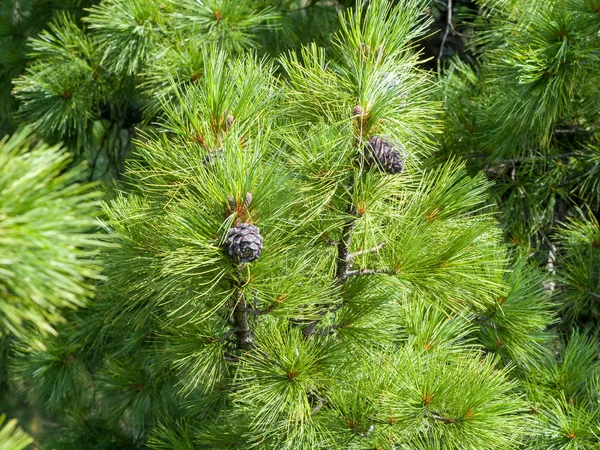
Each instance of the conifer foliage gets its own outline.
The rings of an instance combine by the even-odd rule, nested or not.
[[[5,450],[21,450],[27,447],[32,442],[32,438],[25,434],[21,429],[17,428],[15,419],[5,423],[6,416],[2,415],[0,418],[0,436],[0,449]]]
[[[599,253],[597,243],[597,224],[600,209],[598,184],[599,90],[594,80],[600,64],[599,54],[600,38],[599,32],[600,2],[595,0],[527,1],[481,1],[488,28],[474,38],[474,47],[479,57],[476,66],[455,61],[442,79],[444,98],[447,104],[444,139],[444,154],[465,156],[474,170],[483,170],[495,184],[493,192],[502,212],[501,221],[507,238],[518,252],[534,252],[540,262],[544,261],[555,278],[561,308],[569,321],[598,321],[597,264]]]
[[[8,385],[35,407],[51,410],[57,423],[42,435],[41,448],[58,449],[533,449],[596,449],[600,444],[600,349],[597,335],[576,321],[597,315],[599,237],[593,202],[572,204],[566,213],[547,222],[514,218],[517,186],[490,182],[547,162],[541,157],[568,143],[552,128],[576,109],[587,142],[595,115],[592,97],[575,89],[590,89],[596,46],[577,35],[593,30],[594,1],[563,0],[547,9],[544,1],[483,1],[491,31],[474,39],[483,55],[481,68],[455,62],[438,81],[422,67],[418,42],[426,36],[431,22],[422,0],[361,0],[347,8],[335,2],[293,2],[105,0],[89,8],[84,30],[69,15],[61,15],[31,44],[36,60],[14,84],[22,117],[48,139],[65,140],[70,148],[125,152],[113,157],[121,162],[131,141],[135,147],[117,186],[97,211],[97,191],[79,183],[84,168],[67,171],[65,154],[44,144],[27,146],[25,132],[3,142],[8,170],[0,173],[20,195],[0,195],[0,272],[14,275],[0,282],[0,317],[15,337],[1,342],[10,361]],[[561,27],[573,23],[575,45],[555,43],[556,59],[533,47],[555,35],[538,24]],[[7,249],[24,242],[4,233],[31,233],[31,259],[2,271]],[[319,24],[314,8],[320,8],[328,25],[310,42],[289,40],[294,26]],[[529,241],[545,235],[549,251],[540,246],[508,248],[503,239],[518,228]],[[16,198],[28,207],[17,215],[1,205]],[[79,305],[95,291],[95,300],[74,312],[56,308]],[[517,32],[531,32],[532,47],[524,47]],[[562,222],[548,239],[544,226]],[[26,219],[11,228],[2,224],[22,216]],[[53,335],[42,334],[64,316]],[[498,223],[494,200],[505,209]],[[595,193],[593,177],[581,187]],[[337,8],[337,26],[327,22]],[[28,308],[14,307],[14,295]],[[566,27],[560,42],[572,38]]]
[[[81,307],[94,291],[94,280],[99,279],[100,265],[94,258],[103,239],[92,231],[100,225],[96,218],[99,211],[100,193],[89,185],[82,185],[75,183],[81,170],[65,171],[70,157],[58,146],[51,147],[42,142],[36,142],[31,135],[31,130],[24,130],[0,142],[0,244],[2,251],[0,262],[0,335],[8,333],[22,335],[32,325],[44,333],[56,333],[51,324],[62,319],[62,309]]]

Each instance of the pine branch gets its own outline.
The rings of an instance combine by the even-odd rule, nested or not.
[[[440,49],[438,57],[438,73],[440,70],[439,66],[442,58],[445,45],[451,28],[453,29],[452,20],[452,16],[453,0],[448,0],[447,9],[447,22]]]
[[[323,407],[324,403],[324,399],[320,397],[313,392],[309,390],[308,395],[308,396],[311,401],[311,403],[316,403],[316,405],[312,408],[311,413],[311,414],[315,414]]]
[[[321,335],[326,336],[330,335],[336,329],[341,328],[341,325],[333,325],[324,328],[317,332],[317,333]],[[332,312],[332,309],[330,309],[329,312]]]
[[[226,361],[235,362],[239,362],[239,357],[235,356],[228,352],[224,352],[224,356],[223,356]]]
[[[591,291],[588,291],[588,294],[593,297],[597,299],[600,299],[600,294],[595,293]]]
[[[350,216],[346,222],[342,231],[342,237],[338,244],[338,265],[336,275],[337,280],[336,285],[341,286],[346,282],[348,271],[351,265],[350,254],[349,252],[350,248],[352,233],[355,226],[357,215],[356,206],[350,201],[347,208],[347,212]],[[349,194],[352,195],[354,187],[354,181],[353,177],[350,181]]]
[[[364,254],[371,254],[376,253],[386,245],[385,241],[380,244],[370,249],[365,250],[361,250],[357,252],[349,254],[347,259],[351,260],[355,259],[355,258]]]
[[[500,330],[498,329],[500,328],[496,325],[488,321],[490,319],[488,318],[478,318],[477,317],[476,322],[481,325],[492,329],[496,331]]]
[[[233,315],[237,339],[237,348],[247,351],[251,351],[254,346],[253,336],[249,325],[247,304],[239,290],[236,294],[237,298],[237,303]]]
[[[392,269],[358,269],[360,270],[356,270],[348,271],[346,274],[346,278],[352,277],[355,276],[367,275],[382,274],[396,274],[397,272],[396,270]]]
[[[342,230],[342,235],[340,240],[337,244],[338,248],[338,255],[336,275],[336,286],[340,287],[344,285],[347,279],[348,271],[352,264],[350,257],[350,250],[351,240],[357,217],[357,212],[356,207],[350,198],[347,208],[347,212],[350,216],[347,220]],[[325,309],[319,312],[320,318],[315,320],[306,326],[302,331],[304,336],[309,337],[316,333],[316,328],[322,317],[328,313],[330,309]],[[354,178],[351,176],[348,189],[349,196],[352,196],[354,189]]]
[[[570,127],[572,128],[562,129],[556,129],[555,128],[554,133],[558,135],[561,134],[592,134],[596,132],[596,128],[588,129],[577,127]]]
[[[236,328],[232,328],[219,338],[220,341],[227,341],[229,337],[237,332],[239,330]]]
[[[446,423],[454,423],[455,421],[453,419],[444,417],[434,413],[430,413],[429,416],[436,420]]]
[[[254,307],[245,307],[241,308],[244,312],[252,315],[256,317],[268,314],[272,312],[275,308],[275,305],[273,305],[268,308],[264,310],[259,310]]]

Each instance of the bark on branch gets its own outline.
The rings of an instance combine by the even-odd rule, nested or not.
[[[365,250],[361,250],[357,252],[349,254],[348,257],[349,260],[352,260],[364,254],[371,254],[376,253],[386,245],[385,241],[375,247]]]
[[[342,286],[346,281],[348,271],[351,265],[351,255],[349,251],[350,249],[352,233],[356,223],[356,207],[351,203],[350,203],[347,211],[351,217],[346,222],[342,231],[342,238],[338,245],[338,264],[336,274],[336,286]]]
[[[346,275],[347,278],[355,276],[369,275],[380,274],[396,274],[397,272],[396,270],[390,269],[358,269],[360,270],[356,270],[348,271]]]
[[[350,258],[350,248],[352,235],[357,219],[357,210],[352,200],[352,196],[354,189],[354,178],[352,177],[349,184],[348,191],[350,199],[346,210],[348,217],[343,227],[340,241],[337,242],[338,252],[336,275],[336,286],[339,287],[343,286],[347,279],[347,274],[352,262]],[[330,309],[325,309],[319,312],[319,318],[313,321],[303,328],[302,332],[305,337],[309,337],[316,333],[316,328],[322,317],[328,313]]]
[[[236,331],[236,338],[237,348],[247,351],[251,351],[254,346],[253,336],[250,327],[248,317],[249,317],[248,310],[246,303],[241,292],[237,292],[237,302],[233,314]]]
[[[455,420],[450,418],[444,417],[434,413],[431,413],[430,416],[434,419],[448,424],[456,422],[455,421]]]

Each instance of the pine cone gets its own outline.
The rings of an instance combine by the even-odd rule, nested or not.
[[[363,107],[360,105],[356,105],[353,109],[353,116],[363,116],[365,112]]]
[[[237,262],[246,263],[254,261],[260,256],[263,248],[263,240],[259,228],[254,225],[246,223],[243,223],[238,226],[229,230],[226,238],[225,245],[226,252]]]
[[[404,160],[399,150],[392,144],[377,136],[374,136],[369,139],[364,148],[364,156],[368,166],[377,165],[389,174],[394,174],[401,173],[404,168]],[[405,150],[401,147],[402,154]]]

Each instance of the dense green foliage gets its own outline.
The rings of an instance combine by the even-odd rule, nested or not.
[[[0,310],[0,334],[7,332],[21,336],[31,324],[44,334],[48,332],[56,333],[51,324],[61,320],[62,309],[82,306],[94,291],[94,281],[99,279],[100,263],[94,260],[103,237],[90,231],[99,225],[97,218],[100,193],[89,185],[75,184],[79,174],[77,170],[64,171],[69,162],[69,156],[59,146],[51,147],[41,142],[35,143],[30,140],[30,133],[26,130],[0,142],[0,245],[2,249],[2,258],[0,262]]]
[[[0,418],[0,450],[21,450],[27,447],[33,440],[16,426],[16,420],[12,420],[4,424],[6,417],[7,416],[3,415]]]
[[[501,211],[501,222],[508,241],[521,253],[535,252],[540,262],[547,261],[549,271],[556,276],[560,310],[566,313],[565,319],[597,322],[600,317],[597,309],[599,282],[597,266],[600,166],[598,88],[594,80],[600,66],[598,25],[600,2],[593,0],[579,0],[551,2],[537,1],[485,1],[489,25],[474,41],[480,55],[477,65],[469,65],[456,61],[442,79],[442,95],[447,105],[442,155],[465,156],[473,173],[482,170],[495,182],[493,193]]]
[[[52,449],[502,449],[600,449],[600,342],[593,328],[600,320],[600,215],[598,99],[600,0],[483,0],[465,17],[462,37],[451,22],[470,2],[408,0],[334,1],[259,0],[102,0],[34,16],[35,1],[13,0],[1,15],[14,26],[28,26],[28,66],[0,64],[2,77],[14,78],[11,103],[2,111],[3,128],[28,125],[0,143],[0,393],[19,396],[54,423],[35,438],[37,447]],[[230,235],[241,236],[242,223],[258,226],[249,263],[237,263]],[[425,68],[421,44],[432,30],[434,19],[446,20],[435,46],[437,74]],[[0,445],[21,439],[12,422],[0,430]],[[0,48],[13,46],[13,32],[0,39]],[[448,45],[463,59],[449,58]]]

